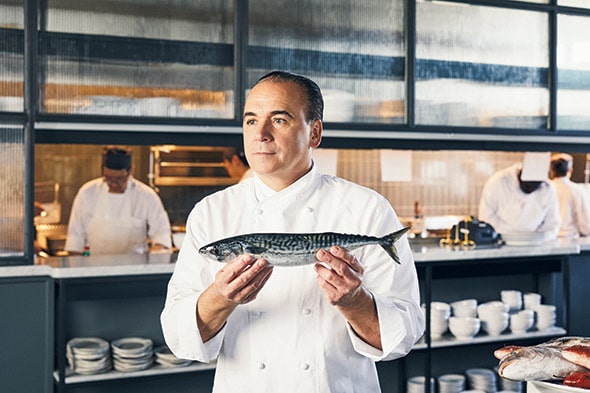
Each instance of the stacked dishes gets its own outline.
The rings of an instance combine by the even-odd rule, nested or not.
[[[456,338],[460,340],[471,339],[480,331],[481,323],[480,319],[473,317],[456,317],[454,316],[449,318],[449,329]]]
[[[517,312],[510,315],[510,329],[512,333],[519,334],[525,333],[528,330],[534,325],[534,317],[535,313],[531,310],[522,310]]]
[[[112,365],[108,342],[102,339],[93,337],[87,337],[85,338],[74,338],[68,341],[66,349],[66,355],[71,369],[77,373],[82,374],[95,374],[105,372],[111,369]]]
[[[446,374],[438,377],[438,384],[439,388],[438,393],[459,393],[463,391],[465,386],[465,376],[458,374]]]
[[[541,331],[549,329],[555,326],[556,318],[556,306],[547,304],[538,304],[532,307],[536,315],[536,325],[537,329]]]
[[[544,243],[548,237],[545,232],[523,231],[524,232],[502,233],[502,238],[507,245],[514,246],[523,246],[540,245]]]
[[[190,360],[177,358],[170,350],[166,345],[164,345],[159,347],[154,350],[155,358],[155,362],[163,367],[182,367],[190,365],[193,362]]]
[[[406,393],[425,393],[425,388],[426,378],[423,376],[415,376],[407,380],[407,386]],[[435,383],[434,378],[431,378],[430,383],[430,393],[434,393],[435,389],[434,390]]]
[[[432,340],[437,340],[441,338],[443,334],[447,331],[448,327],[448,322],[451,312],[451,307],[448,303],[440,302],[435,301],[430,303],[430,335]],[[425,306],[423,304],[422,309],[424,316],[426,313]]]
[[[151,339],[132,337],[130,338],[124,338],[113,341],[111,344],[114,362],[114,367],[117,371],[126,372],[140,371],[150,367],[153,363],[153,343]]]
[[[491,336],[498,336],[508,327],[509,321],[508,305],[500,301],[491,301],[480,304],[477,309],[479,317],[481,321],[481,329],[488,333]]]
[[[487,393],[495,393],[497,389],[496,388],[496,375],[493,371],[489,369],[479,368],[472,368],[466,370],[467,377],[469,389],[478,390],[483,391]]]
[[[540,304],[542,296],[538,293],[529,292],[523,294],[523,298],[524,308],[527,309],[534,309],[535,306]]]
[[[515,290],[502,290],[500,293],[501,297],[501,301],[509,305],[509,311],[517,311],[521,309],[523,301],[522,300],[522,292]]]

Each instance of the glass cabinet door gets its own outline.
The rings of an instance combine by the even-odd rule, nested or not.
[[[247,87],[251,87],[259,77],[272,70],[289,70],[312,78],[321,87],[325,101],[324,122],[335,122],[400,123],[404,121],[405,93],[404,70],[405,37],[404,32],[404,0],[372,2],[362,2],[351,0],[302,0],[296,1],[280,0],[271,2],[267,0],[250,0],[248,14],[248,43],[246,63]]]
[[[558,129],[575,130],[590,130],[590,71],[590,17],[565,15],[558,15],[558,24],[557,68],[558,82],[557,105],[557,125]]]
[[[23,112],[24,108],[23,100],[24,54],[24,18],[23,1],[0,0],[0,112]]]
[[[416,100],[415,114],[416,124],[519,128],[547,128],[547,119],[549,108],[548,68],[549,64],[548,25],[549,18],[547,13],[471,5],[462,3],[419,1],[417,5],[416,74]]]
[[[234,65],[233,56],[233,0],[210,1],[206,0],[126,0],[113,2],[96,0],[81,1],[65,0],[48,0],[46,14],[42,17],[39,48],[42,70],[43,89],[40,106],[43,113],[125,116],[233,118]]]
[[[22,126],[13,126],[5,124],[0,124],[0,259],[5,257],[24,256],[24,204],[25,174],[24,131]]]

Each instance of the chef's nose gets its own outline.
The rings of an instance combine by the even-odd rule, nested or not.
[[[255,129],[255,139],[258,141],[268,141],[272,139],[272,119],[265,119],[260,121]]]

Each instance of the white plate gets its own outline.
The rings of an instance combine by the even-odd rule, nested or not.
[[[529,388],[527,388],[527,392],[536,393],[556,393],[561,392],[582,393],[586,393],[590,392],[590,389],[572,387],[564,385],[560,382],[529,381]]]
[[[525,246],[538,245],[542,244],[546,241],[547,237],[545,232],[514,232],[512,233],[502,233],[502,238],[507,245],[520,246]]]

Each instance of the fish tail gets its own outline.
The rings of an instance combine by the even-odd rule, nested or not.
[[[396,263],[401,264],[401,262],[397,253],[397,250],[395,246],[395,242],[408,231],[411,227],[405,227],[400,230],[389,234],[381,238],[379,244]]]

